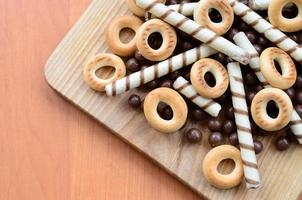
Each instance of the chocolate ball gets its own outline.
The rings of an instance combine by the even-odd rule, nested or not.
[[[222,129],[223,131],[223,133],[228,134],[229,134],[235,131],[236,130],[236,126],[234,121],[232,120],[226,120],[224,124]]]
[[[285,90],[286,94],[291,98],[289,99],[294,99],[295,95],[295,90],[292,88],[288,88],[290,89]]]
[[[260,141],[255,139],[253,143],[254,143],[254,149],[256,154],[259,154],[263,149],[263,143]]]
[[[246,35],[250,42],[253,44],[256,42],[257,38],[256,34],[252,31],[248,31],[247,33],[246,31]]]
[[[255,87],[255,91],[258,92],[262,90],[263,88],[263,86],[259,84],[260,85],[256,85]]]
[[[233,120],[234,118],[234,108],[231,106],[227,108],[225,113],[228,119],[229,119]]]
[[[254,97],[255,97],[256,93],[257,92],[251,91],[249,93],[248,91],[246,95],[247,103],[250,104],[251,104]]]
[[[148,89],[152,90],[157,88],[158,86],[158,81],[157,80],[153,80],[149,82],[145,85],[147,89]]]
[[[219,132],[223,129],[222,128],[223,125],[221,121],[215,118],[211,119],[208,121],[208,127],[210,131],[215,132]]]
[[[170,108],[172,107],[166,106],[163,110],[160,116],[165,120],[171,120],[173,117],[173,110]]]
[[[262,46],[259,45],[259,44],[255,44],[253,45],[256,50],[260,55],[263,50]]]
[[[226,35],[227,39],[232,40],[233,40],[233,38],[239,31],[235,28],[231,28],[227,33]]]
[[[141,105],[141,99],[138,95],[132,94],[128,99],[128,103],[131,107],[136,108],[140,107]]]
[[[293,85],[298,88],[302,88],[302,74],[298,74],[296,80],[295,84]]]
[[[135,53],[135,58],[139,63],[143,65],[144,64],[148,63],[148,60],[137,50]]]
[[[298,104],[302,104],[302,90],[300,89],[301,90],[297,90],[295,96],[295,102]]]
[[[301,118],[302,116],[302,105],[296,105],[295,108],[296,112],[298,113]]]
[[[231,145],[235,146],[239,144],[238,137],[237,133],[235,132],[231,133],[228,137],[228,139]]]
[[[226,56],[222,53],[218,52],[220,53],[218,53],[214,55],[214,59],[221,63],[224,63],[226,59]]]
[[[186,139],[191,143],[196,143],[200,142],[202,138],[202,134],[200,130],[195,128],[193,128],[189,129],[187,132],[186,130],[185,136],[186,134]]]
[[[290,144],[288,139],[284,136],[280,136],[276,139],[275,143],[276,147],[279,151],[283,151],[287,149],[288,149],[289,145]]]
[[[169,79],[165,79],[160,82],[160,87],[174,88],[173,87],[173,81]]]
[[[180,45],[180,47],[182,51],[186,51],[192,49],[193,47],[193,45],[188,41],[182,41]]]
[[[192,115],[193,119],[199,121],[204,120],[207,116],[205,112],[199,108],[193,108],[192,111]]]
[[[249,72],[245,74],[244,77],[244,82],[248,85],[255,85],[257,83],[257,79],[254,73],[250,72]]]
[[[133,72],[139,71],[140,69],[140,65],[136,59],[134,58],[130,58],[126,63],[126,67],[128,71],[132,73]]]
[[[266,37],[261,36],[259,37],[258,38],[257,44],[261,45],[265,47],[269,46],[270,45],[270,41],[265,38]]]
[[[222,134],[219,132],[215,132],[211,134],[210,134],[208,138],[208,143],[213,147],[215,147],[223,144],[224,143],[224,139]]]
[[[240,31],[248,31],[250,29],[249,25],[248,25],[244,22],[240,22],[242,23],[239,23],[238,27]]]
[[[180,75],[181,77],[181,72],[179,71],[175,71],[169,74],[169,78],[172,80],[176,80]]]

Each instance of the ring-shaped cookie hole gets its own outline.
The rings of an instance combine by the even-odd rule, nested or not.
[[[84,68],[83,75],[84,73],[84,79],[87,84],[93,89],[99,91],[104,91],[106,85],[112,83],[112,82],[125,76],[126,72],[126,68],[124,63],[122,59],[114,54],[103,53],[96,56],[91,60],[88,63]]]
[[[292,19],[296,17],[297,17],[297,16],[299,12],[297,5],[294,3],[289,2],[289,3],[286,4],[282,9],[282,15],[283,17],[288,19]]]
[[[264,77],[271,86],[284,90],[289,88],[293,86],[296,80],[297,74],[297,70],[295,64],[292,59],[287,53],[280,49],[275,47],[271,47],[266,49],[261,53],[260,60],[260,69]]]
[[[279,109],[278,105],[273,101],[271,99],[268,103],[267,101],[266,110],[267,115],[273,119],[276,119],[278,117],[279,113]]]
[[[152,49],[156,50],[160,49],[163,43],[163,35],[162,37],[161,33],[157,32],[154,32],[150,34],[148,38],[148,44]]]
[[[220,13],[217,9],[213,8],[209,8],[208,11],[208,15],[210,19],[213,23],[221,23],[223,19],[222,18],[222,17]]]
[[[194,10],[193,16],[194,20],[195,21],[202,26],[206,27],[213,31],[218,35],[222,35],[226,33],[230,28],[232,26],[234,19],[234,15],[233,10],[228,1],[226,0],[212,0],[208,1],[199,1],[196,6]]]
[[[188,110],[186,103],[182,97],[176,91],[169,88],[159,88],[149,92],[144,101],[144,113],[147,120],[152,127],[157,130],[163,133],[171,133],[176,131],[180,129],[185,123],[187,118]],[[173,113],[171,119],[167,118],[163,118],[158,111],[164,112],[164,109],[170,108],[166,106],[169,105]],[[159,110],[160,105],[164,106]]]
[[[137,33],[137,37],[136,44],[139,51],[146,59],[153,61],[161,61],[166,59],[172,55],[175,49],[177,42],[177,36],[175,31],[174,28],[165,22],[161,20],[157,19],[151,19],[143,24],[139,29]],[[153,39],[154,44],[155,42],[155,47],[158,47],[158,49],[154,48],[151,47],[151,39],[158,34],[160,34],[162,38],[162,40],[158,39]]]
[[[157,106],[157,112],[160,117],[165,120],[171,120],[173,117],[173,111],[171,107],[167,104],[164,102],[162,102],[160,101]]]
[[[216,80],[214,74],[209,71],[205,73],[204,78],[205,82],[207,83],[209,87],[213,87],[212,88],[216,86]]]
[[[235,164],[234,160],[227,158],[228,159],[223,159],[218,165],[216,170],[220,173],[220,174],[225,175],[232,173],[234,171],[235,167],[236,164]]]
[[[300,0],[271,0],[271,3],[269,4],[268,11],[268,15],[270,23],[275,27],[279,29],[284,32],[296,32],[301,30],[302,28],[302,1]],[[294,9],[289,9],[286,7],[289,3],[293,5],[292,8]]]
[[[252,102],[251,107],[251,111],[252,117],[254,121],[258,126],[264,130],[269,131],[277,131],[285,127],[290,121],[293,108],[291,100],[285,92],[279,89],[275,88],[265,88],[256,94]],[[270,110],[269,107],[271,107],[271,112]],[[278,108],[276,110],[275,106]],[[276,113],[271,113],[272,111]]]
[[[133,40],[136,34],[134,30],[129,27],[124,27],[126,28],[122,28],[119,33],[119,38],[121,43],[126,44],[127,44]]]
[[[224,66],[216,60],[208,58],[206,58],[198,61],[192,66],[190,74],[190,77],[192,84],[196,90],[201,96],[214,99],[219,97],[223,95],[227,89],[229,84],[229,79],[228,74]],[[211,75],[208,74],[212,74],[214,76],[214,80],[208,83],[206,79],[206,78],[210,78],[211,80]]]
[[[116,70],[113,66],[109,66],[110,65],[106,66],[103,66],[99,68],[95,71],[95,75],[99,78],[103,80],[105,80],[109,79],[113,77],[116,71]]]

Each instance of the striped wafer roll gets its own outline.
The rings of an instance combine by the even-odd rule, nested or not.
[[[255,10],[267,10],[271,0],[249,0],[248,4],[249,6],[250,7]]]
[[[251,130],[250,119],[249,121],[248,109],[246,101],[244,88],[243,83],[242,75],[239,63],[235,62],[227,64],[227,67],[230,79],[230,87],[232,95],[232,101],[234,109],[235,118],[235,122],[237,126],[237,131],[242,159],[244,167],[244,172],[246,183],[248,188],[255,188],[259,187],[260,183],[260,176],[257,164],[256,155],[255,156],[254,145]]]
[[[193,16],[195,5],[196,7],[197,3],[182,3],[180,4],[176,4],[167,6],[168,8],[178,12],[179,13],[185,16]],[[148,12],[146,12],[145,17],[146,20],[149,20],[155,16]]]
[[[243,64],[247,64],[249,60],[249,54],[245,51],[231,42],[226,39],[222,37],[217,35],[216,33],[209,29],[200,25],[194,21],[188,18],[174,10],[170,9],[162,3],[158,3],[153,0],[136,0],[137,5],[161,19],[183,31],[199,40],[203,42],[207,45],[227,55],[237,61]]]
[[[173,85],[174,89],[178,90],[178,91],[189,99],[198,106],[209,114],[214,117],[217,117],[221,109],[221,107],[218,103],[211,99],[205,98],[199,95],[198,94],[194,88],[187,80],[182,77],[180,77],[176,79]]]
[[[278,29],[273,26],[267,21],[264,19],[258,14],[244,4],[235,0],[228,0],[230,4],[233,8],[235,14],[261,34],[262,34],[269,40],[275,44],[280,48],[290,55],[298,62],[302,64],[302,46],[299,45],[294,41],[288,37],[282,32]]]
[[[166,60],[151,66],[142,70],[129,75],[110,84],[106,85],[105,89],[108,96],[114,96],[138,87],[155,79],[157,79],[181,68],[189,65],[193,63],[202,58],[210,56],[218,52],[217,51],[205,45],[201,45],[200,47],[189,50],[183,53],[177,55]]]
[[[259,55],[254,47],[247,37],[243,32],[240,32],[235,35],[233,39],[237,45],[246,50],[251,54],[251,57],[249,65],[253,69],[256,74],[256,75],[265,88],[271,87],[265,79],[263,75],[260,70],[260,62]],[[302,144],[302,121],[300,117],[297,112],[294,109],[292,115],[291,120],[289,126],[291,129],[293,133],[297,138],[300,144]]]
[[[260,82],[264,85],[262,86],[268,86],[268,82],[265,79],[263,75],[260,70],[260,60],[258,52],[249,40],[245,34],[246,33],[240,32],[233,37],[235,44],[244,49],[250,54],[250,60],[249,64],[251,68],[252,68]]]

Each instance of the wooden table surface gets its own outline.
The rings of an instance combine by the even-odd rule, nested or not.
[[[0,160],[0,200],[17,199],[51,199],[111,199],[199,199],[199,197],[150,161],[116,137],[92,119],[63,99],[48,86],[44,78],[44,66],[47,59],[56,46],[90,3],[90,0],[0,0],[0,63],[1,67],[0,80]]]

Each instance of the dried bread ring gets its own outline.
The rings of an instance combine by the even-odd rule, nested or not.
[[[177,43],[177,36],[175,31],[174,28],[165,22],[161,20],[157,19],[151,19],[143,24],[139,29],[137,33],[137,37],[136,44],[139,51],[143,56],[149,60],[154,61],[159,61],[164,60],[172,55]],[[149,37],[152,33],[156,33],[156,32],[161,34],[162,38],[162,43],[159,49],[154,49],[150,46],[148,41]]]
[[[270,23],[274,26],[282,31],[287,32],[296,32],[302,29],[302,0],[271,0],[271,1],[268,8],[268,15]],[[285,18],[282,13],[283,8],[290,3],[292,3],[296,5],[298,9],[298,13],[296,17],[292,18]]]
[[[122,59],[114,54],[103,53],[96,56],[90,61],[88,63],[84,68],[84,79],[87,84],[93,89],[99,91],[104,91],[106,85],[112,83],[112,82],[121,78],[125,76],[126,72],[126,68],[124,63]],[[107,79],[103,79],[98,77],[96,74],[97,71],[103,67],[108,67],[106,66],[111,66],[116,69],[115,70],[113,76]]]
[[[281,89],[287,89],[293,86],[296,80],[297,76],[297,72],[295,64],[291,58],[287,53],[280,49],[275,47],[271,47],[266,49],[261,53],[260,60],[260,69],[263,75],[269,84],[274,87]],[[274,61],[276,61],[280,66],[282,73],[280,74],[276,68]]]
[[[203,58],[205,59],[201,59],[194,64],[191,69],[190,76],[190,77],[192,84],[196,90],[201,96],[209,98],[217,98],[224,94],[228,87],[229,83],[229,77],[227,72],[224,66],[219,62],[213,59],[207,58]],[[208,72],[212,73],[215,78],[216,82],[215,86],[213,87],[209,86],[205,80],[205,76],[207,72]]]
[[[176,91],[169,88],[159,88],[149,92],[144,101],[144,113],[147,120],[152,127],[161,132],[165,133],[169,133],[174,132],[180,129],[185,123],[187,118],[188,110],[186,103],[182,97]],[[164,102],[170,106],[173,112],[173,117],[169,120],[165,120],[160,117],[157,111],[157,107],[160,102]]]
[[[236,186],[240,184],[243,179],[243,165],[241,157],[240,152],[237,148],[231,145],[221,145],[219,146],[214,148],[210,151],[208,152],[203,161],[203,173],[206,178],[210,184],[220,189],[228,189]],[[217,169],[220,162],[227,159],[230,159],[234,161],[235,165],[234,169],[233,170],[230,174],[223,174],[219,173]]]
[[[221,35],[225,34],[230,28],[231,27],[233,23],[234,17],[233,9],[232,8],[227,0],[202,0],[197,3],[197,5],[194,10],[194,20],[199,24],[202,26],[208,27],[209,29],[213,30],[216,34]],[[213,22],[209,16],[209,12],[212,8],[213,9],[217,10],[220,14],[222,18],[221,22]]]
[[[143,23],[141,19],[135,16],[122,16],[117,18],[112,22],[111,22],[107,30],[106,39],[106,41],[110,50],[117,55],[125,57],[133,55],[137,48],[136,45],[136,35],[127,43],[123,43],[120,39],[120,33],[123,29],[127,28],[131,29],[136,33],[139,28]]]
[[[287,94],[283,91],[279,89],[275,88],[266,88],[257,93],[253,99],[251,106],[251,111],[252,117],[256,124],[261,128],[267,131],[277,131],[285,127],[289,122],[291,118],[293,110],[293,106],[291,100]],[[279,110],[278,116],[275,118],[270,117],[267,112],[267,105],[270,101],[274,101]]]

